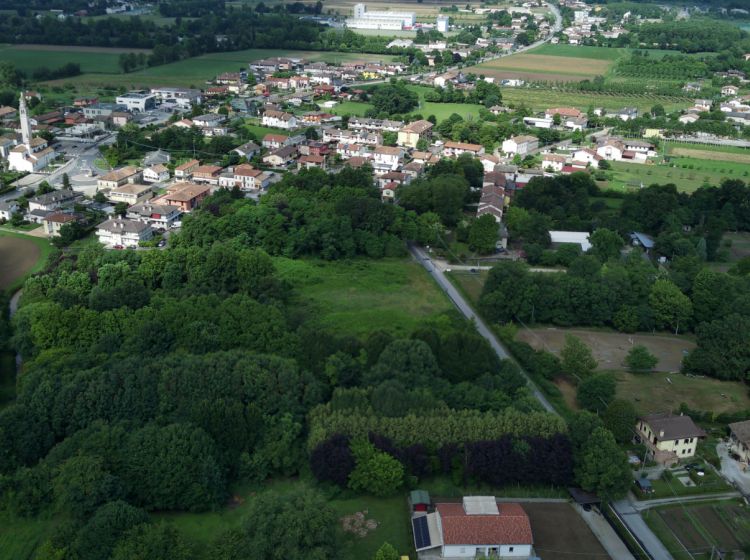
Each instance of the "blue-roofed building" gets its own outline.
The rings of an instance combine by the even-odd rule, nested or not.
[[[650,236],[644,233],[638,232],[632,232],[630,235],[631,241],[633,246],[642,247],[646,253],[650,253],[651,249],[653,249],[655,245],[654,239]]]

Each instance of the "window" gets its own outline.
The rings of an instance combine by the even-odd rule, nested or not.
[[[508,547],[510,548],[508,549],[510,553],[514,552],[514,547],[510,546],[512,547]]]
[[[688,443],[690,442],[689,439],[690,438],[685,438],[683,443],[687,444]]]
[[[684,455],[686,452],[686,450],[684,449],[680,452]]]
[[[688,449],[687,450],[687,454],[690,454],[692,451],[692,449],[690,448]]]

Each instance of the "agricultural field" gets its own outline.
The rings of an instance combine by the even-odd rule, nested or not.
[[[355,53],[304,51],[294,51],[267,49],[250,49],[242,51],[211,53],[164,65],[148,68],[130,73],[90,74],[48,82],[53,85],[72,84],[80,91],[86,91],[107,86],[132,88],[161,86],[166,85],[181,87],[199,86],[208,80],[213,79],[218,73],[247,69],[247,64],[252,61],[270,57],[298,57],[313,61],[322,61],[333,63],[355,60],[382,61],[389,61],[393,59],[393,55],[375,55]]]
[[[281,278],[294,284],[301,294],[300,305],[309,307],[311,312],[316,314],[322,326],[343,334],[357,336],[378,330],[385,330],[395,336],[405,336],[425,321],[453,313],[453,308],[442,292],[419,264],[406,259],[398,259],[335,261],[297,260],[278,258],[274,261]]]
[[[747,181],[750,174],[750,167],[745,163],[715,160],[699,159],[693,157],[671,156],[668,163],[659,163],[651,165],[617,162],[612,162],[612,179],[606,183],[603,187],[621,191],[653,184],[663,184],[674,183],[681,192],[692,192],[705,184],[716,186],[724,179],[741,179]],[[729,154],[725,157],[743,157],[736,154]]]
[[[471,67],[472,72],[494,78],[497,80],[510,78],[531,81],[579,81],[606,74],[613,61],[590,58],[563,57],[551,55],[532,54],[525,52],[520,54],[499,58]]]
[[[5,231],[0,231],[0,290],[13,288],[21,284],[26,275],[36,272],[42,269],[51,250],[49,242],[45,239],[17,234]]]
[[[746,505],[737,502],[727,501],[723,502],[696,504],[683,504],[650,510],[644,517],[649,526],[670,551],[676,560],[708,560],[715,555],[714,547],[728,552],[745,550],[750,544],[750,515]]]
[[[147,53],[151,51],[144,49],[127,49],[96,47],[86,47],[47,45],[34,45],[18,44],[16,45],[0,45],[0,59],[13,63],[19,70],[29,73],[40,67],[45,67],[51,70],[57,69],[68,63],[79,63],[83,74],[115,74],[120,71],[118,63],[120,54],[133,52],[138,53]]]
[[[559,44],[555,45],[547,43],[525,52],[529,54],[561,57],[565,58],[588,59],[608,61],[613,61],[619,59],[627,53],[627,49],[621,48],[614,48],[591,46],[563,44]]]
[[[578,560],[581,556],[581,551],[585,551],[588,558],[606,559],[610,557],[586,523],[573,509],[572,505],[568,503],[537,503],[526,502],[521,504],[529,517],[534,537],[534,551],[544,560]]]
[[[668,112],[687,108],[692,101],[647,94],[636,95],[559,91],[548,88],[522,88],[504,87],[502,90],[503,104],[516,106],[523,104],[535,111],[544,110],[552,105],[576,107],[586,112],[590,108],[601,107],[607,109],[620,109],[624,107],[636,107],[642,112],[647,111],[657,103],[663,105]]]

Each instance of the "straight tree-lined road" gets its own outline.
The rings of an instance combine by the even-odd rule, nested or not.
[[[413,258],[423,266],[464,316],[475,323],[477,330],[489,343],[500,359],[511,359],[509,353],[451,282],[447,279],[443,270],[434,264],[428,254],[418,246],[410,244],[409,249]],[[639,511],[633,504],[630,496],[613,503],[613,508],[623,522],[644,548],[652,560],[673,560],[671,554],[645,523]],[[522,370],[528,384],[534,395],[546,410],[554,414],[558,414],[551,404],[536,386],[527,374]]]
[[[511,359],[510,354],[490,330],[485,323],[474,311],[459,292],[447,278],[442,270],[434,265],[428,255],[420,248],[415,245],[410,245],[409,249],[414,259],[420,263],[431,275],[453,303],[464,316],[475,323],[477,330],[489,343],[500,359]],[[535,397],[547,411],[557,414],[552,405],[538,389],[526,373],[522,371]]]

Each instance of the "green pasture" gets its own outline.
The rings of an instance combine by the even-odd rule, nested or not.
[[[716,186],[720,184],[723,179],[730,178],[747,180],[750,170],[747,164],[718,161],[713,161],[684,157],[672,157],[669,164],[648,165],[618,162],[612,162],[612,178],[605,187],[620,190],[638,189],[640,185],[663,184],[674,183],[680,192],[693,192],[705,184]]]
[[[600,60],[617,60],[627,53],[627,49],[578,45],[560,44],[555,45],[547,43],[525,52],[529,54],[578,58],[586,58]]]
[[[27,73],[31,73],[38,68],[45,67],[53,70],[61,67],[68,63],[79,63],[83,73],[94,74],[113,73],[115,74],[119,72],[118,60],[121,52],[105,49],[100,52],[88,51],[76,51],[68,50],[64,47],[60,47],[60,50],[40,50],[32,48],[26,48],[22,45],[2,45],[0,49],[0,60],[13,63],[17,69]],[[138,48],[132,51],[139,52]]]
[[[279,258],[273,260],[281,278],[293,283],[300,295],[300,305],[308,307],[310,312],[316,316],[323,327],[344,334],[359,336],[378,330],[384,330],[396,336],[404,336],[426,321],[452,312],[453,308],[442,292],[420,265],[407,259],[357,260],[338,261],[298,260]]]
[[[118,74],[84,75],[59,81],[73,84],[82,90],[105,86],[146,87],[169,85],[179,87],[199,86],[207,81],[212,79],[218,74],[246,69],[249,62],[271,57],[297,57],[312,61],[322,61],[330,63],[340,63],[355,60],[380,61],[389,61],[393,59],[393,55],[374,55],[354,53],[304,51],[294,51],[267,49],[247,49],[249,50],[214,53],[207,54],[164,65],[152,67],[126,74]]]
[[[353,101],[348,101],[335,105],[331,110],[332,114],[344,116],[342,115],[364,116],[368,110],[374,107],[372,104]]]

